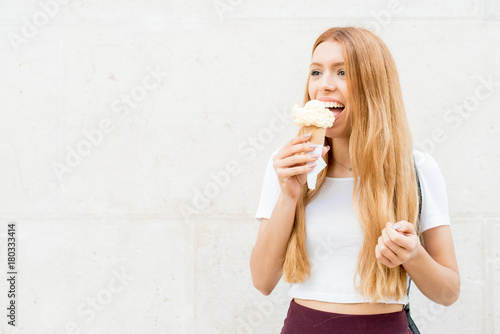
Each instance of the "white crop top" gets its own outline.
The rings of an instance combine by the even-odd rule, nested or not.
[[[311,266],[311,274],[309,278],[300,284],[290,283],[289,296],[304,299],[341,303],[354,303],[371,302],[355,289],[354,280],[356,269],[356,261],[363,242],[363,233],[354,211],[352,202],[353,186],[354,178],[333,178],[327,177],[324,182],[319,193],[306,207],[305,211],[306,223],[306,247]],[[422,190],[422,201],[421,228],[422,232],[433,227],[450,224],[445,180],[435,160],[430,154],[413,149],[413,153]],[[279,149],[272,153],[267,165],[259,203],[255,218],[270,218],[280,193],[279,183],[273,166],[272,159]],[[407,300],[406,294],[402,300],[379,300],[376,302],[406,304]],[[357,280],[359,284],[359,275]]]

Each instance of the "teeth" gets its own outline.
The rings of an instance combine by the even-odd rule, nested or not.
[[[335,102],[324,102],[325,109],[326,108],[341,108],[346,107],[343,104]]]

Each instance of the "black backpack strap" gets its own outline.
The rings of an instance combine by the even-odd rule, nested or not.
[[[419,203],[419,211],[417,223],[420,224],[420,220],[422,209],[422,196],[420,180],[419,178],[417,169],[415,163],[414,164],[415,172],[416,176],[418,189]]]
[[[422,209],[422,198],[421,185],[417,169],[415,162],[414,161],[414,166],[416,177],[418,190],[419,206],[419,210],[416,225],[417,235],[420,239],[419,229],[420,231],[420,220]],[[409,287],[411,283],[411,278],[410,278],[407,295],[409,296]]]
[[[410,315],[409,294],[410,293],[411,277],[409,279],[407,290],[407,295],[408,301],[406,305],[404,305],[404,310],[406,314],[410,330],[415,334],[420,334],[420,333],[416,325]],[[421,186],[417,170],[415,163],[414,164],[415,172],[416,176],[418,189],[419,203],[419,210],[417,222],[418,226],[420,223],[420,219],[422,207],[422,199]],[[417,234],[419,231],[419,229],[417,229]]]

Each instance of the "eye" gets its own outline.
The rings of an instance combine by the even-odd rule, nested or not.
[[[339,73],[339,75],[342,71],[343,74],[341,74],[345,76],[345,71],[344,70],[340,70]]]
[[[315,70],[314,70],[310,73],[312,77],[313,76],[320,74],[319,73],[319,71]]]

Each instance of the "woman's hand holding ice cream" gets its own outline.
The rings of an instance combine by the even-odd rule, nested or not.
[[[307,172],[311,171],[316,166],[315,162],[321,157],[319,155],[305,154],[314,150],[315,146],[308,143],[310,136],[298,135],[283,146],[273,158],[273,166],[277,174],[282,194],[292,198],[296,200],[300,194],[301,187],[306,183],[307,177]],[[324,147],[321,156],[322,157],[328,152],[329,147]],[[306,165],[307,161],[311,163]]]

